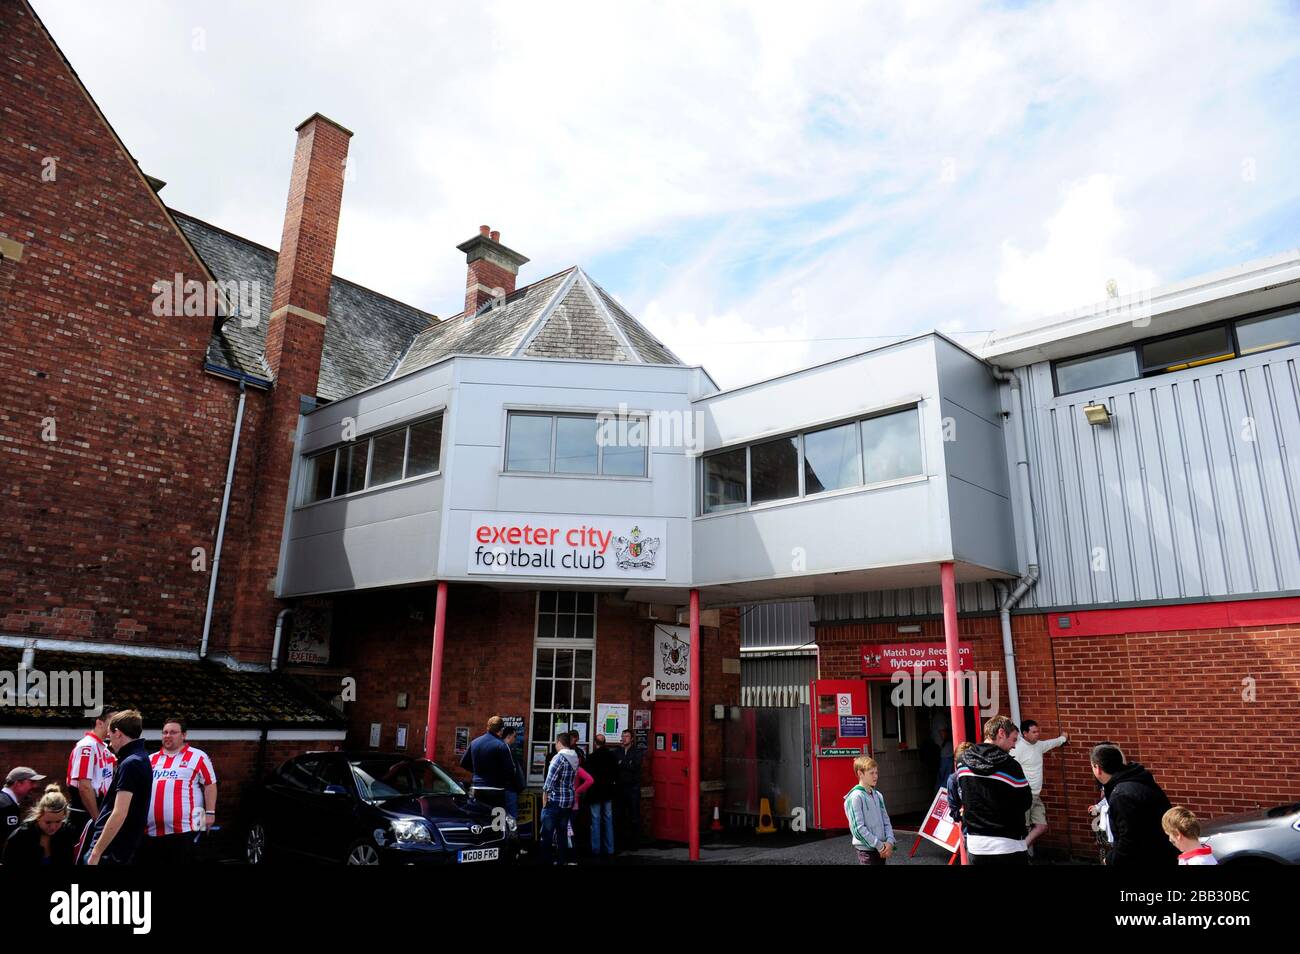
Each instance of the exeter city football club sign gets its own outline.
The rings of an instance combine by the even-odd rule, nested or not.
[[[666,578],[665,551],[666,521],[652,518],[495,513],[474,513],[471,518],[468,552],[469,574],[628,580]]]

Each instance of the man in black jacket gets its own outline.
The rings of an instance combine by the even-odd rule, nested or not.
[[[1093,773],[1102,786],[1107,805],[1112,844],[1106,856],[1107,866],[1126,866],[1177,865],[1178,850],[1170,844],[1162,829],[1161,818],[1170,807],[1170,801],[1148,770],[1138,763],[1125,763],[1121,752],[1116,746],[1103,743],[1094,747],[1090,757]]]
[[[961,756],[956,774],[960,788],[970,864],[1028,865],[1025,818],[1032,800],[1030,785],[1020,764],[1010,753],[1020,735],[1014,722],[1006,716],[994,716],[984,726],[984,742],[970,747]]]
[[[616,785],[616,823],[618,828],[617,847],[619,851],[636,851],[639,847],[641,823],[641,808],[642,766],[645,753],[644,748],[636,744],[633,733],[629,730],[624,730],[621,735],[621,748],[614,753],[620,757]]]
[[[594,738],[594,747],[586,761],[586,769],[593,779],[593,783],[584,796],[585,801],[590,807],[591,829],[591,852],[593,856],[614,855],[614,837],[613,802],[619,769],[619,759],[607,744],[605,736],[598,733]]]
[[[506,792],[517,786],[517,774],[511,749],[501,738],[505,725],[503,718],[493,715],[487,722],[485,732],[471,742],[461,761],[461,767],[472,773],[473,798],[492,808],[506,808]]]

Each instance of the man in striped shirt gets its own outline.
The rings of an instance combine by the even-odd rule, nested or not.
[[[198,833],[208,829],[214,823],[217,794],[217,779],[209,756],[201,750],[186,744],[187,727],[182,719],[172,717],[163,724],[161,750],[151,756],[153,791],[147,823],[147,859],[151,864],[166,865],[188,864],[192,859],[193,849]]]
[[[74,746],[69,756],[66,781],[70,797],[70,822],[79,832],[97,820],[104,799],[111,785],[116,758],[105,742],[109,723],[116,710],[110,707],[104,707],[90,729]]]

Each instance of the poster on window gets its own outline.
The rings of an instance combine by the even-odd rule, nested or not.
[[[619,704],[597,703],[597,733],[603,735],[609,744],[617,744],[622,732],[629,729],[629,704]]]
[[[576,579],[666,580],[667,521],[655,518],[508,513],[472,513],[468,538],[468,573],[481,575],[549,577]]]
[[[654,632],[654,690],[656,699],[688,698],[690,694],[690,628],[683,626],[669,626],[656,624]]]

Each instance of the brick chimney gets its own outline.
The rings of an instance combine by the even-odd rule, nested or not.
[[[456,247],[466,253],[468,267],[465,303],[465,315],[472,316],[495,298],[507,296],[515,290],[518,271],[529,259],[500,243],[500,232],[492,230],[488,225],[481,225],[477,235]]]
[[[307,393],[313,394],[328,308],[334,255],[346,162],[351,132],[316,112],[296,128],[298,134],[265,345],[265,357],[274,378],[279,378],[284,352],[290,349],[303,364],[292,369],[296,379],[302,371],[300,386],[311,385]]]
[[[273,597],[299,416],[304,402],[316,398],[321,363],[345,168],[351,132],[317,112],[299,126],[265,345],[265,358],[274,380],[255,434],[256,448],[255,473],[247,534],[242,550],[228,649],[237,659],[267,661],[278,614],[284,605]]]

